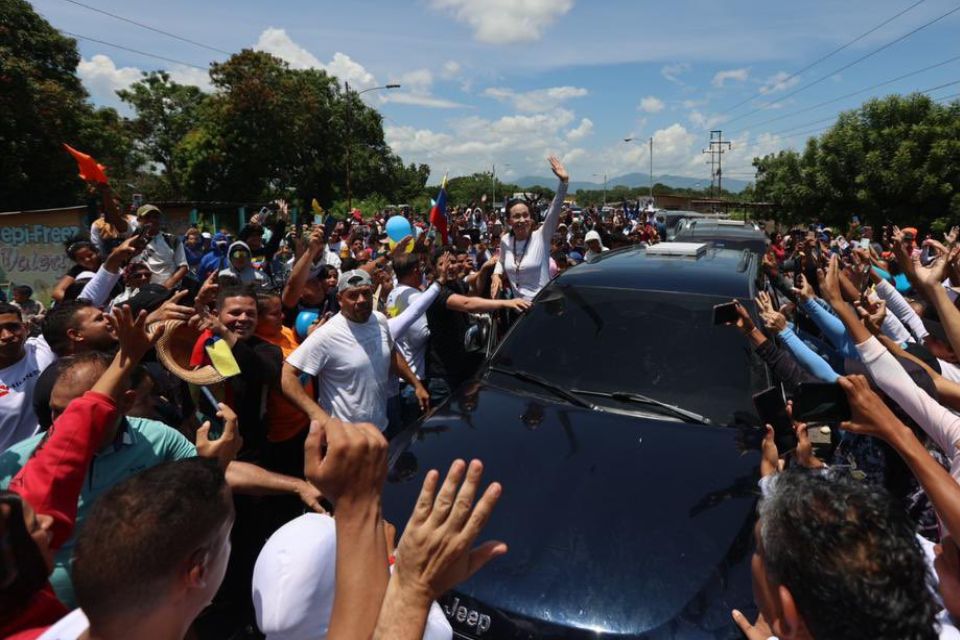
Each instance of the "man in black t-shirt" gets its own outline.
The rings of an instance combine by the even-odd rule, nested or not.
[[[438,281],[442,287],[441,293],[427,310],[427,319],[431,334],[427,361],[428,385],[432,404],[436,405],[450,395],[454,389],[473,375],[483,361],[483,353],[471,353],[466,350],[464,341],[469,324],[468,313],[486,313],[508,308],[520,313],[530,308],[530,303],[521,299],[509,300],[495,300],[465,295],[468,287],[457,278],[459,265],[454,254],[446,253],[440,257],[437,265]]]

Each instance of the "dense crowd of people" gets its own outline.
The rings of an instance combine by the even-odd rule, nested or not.
[[[55,285],[49,309],[34,299],[31,287],[17,283],[0,312],[0,637],[27,638],[452,638],[452,630],[435,600],[508,549],[502,541],[474,545],[504,488],[495,482],[482,486],[483,462],[454,460],[445,475],[430,470],[400,540],[381,514],[381,493],[387,474],[387,442],[475,374],[484,355],[468,338],[482,315],[505,328],[531,307],[538,292],[561,271],[624,246],[657,244],[667,234],[652,208],[627,203],[612,210],[575,210],[565,203],[569,175],[558,159],[549,159],[559,184],[553,199],[511,199],[499,210],[473,203],[450,210],[443,234],[424,215],[378,211],[307,225],[293,223],[287,202],[277,201],[237,231],[191,228],[179,235],[166,230],[163,210],[148,203],[126,214],[108,187],[99,187],[101,214],[84,237],[72,238],[64,249],[74,265]],[[732,612],[747,638],[960,638],[960,553],[952,535],[960,532],[960,288],[958,228],[939,240],[887,224],[879,233],[855,220],[842,231],[817,226],[772,233],[762,263],[766,285],[756,301],[740,301],[730,331],[739,330],[789,395],[810,381],[838,385],[847,398],[851,416],[833,428],[830,446],[812,444],[807,425],[793,420],[796,449],[778,452],[770,425],[762,437],[753,577],[758,617]],[[396,241],[384,231],[390,215],[407,216],[412,233]]]

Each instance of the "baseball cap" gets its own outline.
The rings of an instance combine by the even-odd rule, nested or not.
[[[138,293],[127,300],[126,304],[128,305],[135,316],[142,310],[149,312],[154,311],[176,293],[159,284],[149,283],[139,289]]]
[[[917,237],[918,233],[917,229],[913,227],[906,227],[902,229],[903,236],[907,239],[913,239]]]
[[[222,232],[218,232],[213,235],[213,242],[218,244],[221,243],[228,243],[228,236]]]
[[[589,230],[586,234],[584,238],[584,242],[588,242],[592,240],[601,241],[601,237],[598,231],[594,230]]]
[[[582,262],[583,260],[583,256],[580,252],[574,251],[567,255],[569,259],[577,263]]]
[[[210,233],[208,232],[202,232],[201,235],[202,238],[207,239],[211,239],[212,237]]]
[[[253,573],[252,590],[257,624],[268,640],[311,640],[327,637],[336,587],[336,528],[333,518],[325,514],[308,513],[286,523],[269,538],[258,556]],[[429,611],[424,640],[448,640],[452,638],[452,630],[439,606],[434,602]]]
[[[136,214],[137,218],[141,218],[151,213],[161,214],[161,210],[157,206],[150,204],[146,204],[139,207]]]
[[[351,288],[367,286],[374,286],[369,273],[363,270],[358,269],[354,269],[341,274],[338,280],[338,291],[344,291]]]

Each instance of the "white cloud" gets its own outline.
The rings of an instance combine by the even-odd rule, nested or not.
[[[408,90],[414,93],[428,93],[431,89],[433,82],[433,75],[429,69],[423,68],[401,74],[397,82],[401,84],[403,89]]]
[[[306,49],[297,43],[282,29],[271,27],[262,32],[253,48],[269,53],[288,62],[292,68],[297,69],[316,68],[321,69],[358,89],[369,88],[377,85],[376,78],[360,64],[342,52],[336,52],[330,62],[325,64]]]
[[[445,79],[451,79],[457,77],[461,71],[461,66],[458,62],[451,60],[447,60],[442,67],[441,76]]]
[[[430,4],[435,8],[452,14],[457,21],[467,24],[473,29],[475,39],[482,42],[498,44],[509,44],[539,40],[544,30],[558,18],[570,11],[574,4],[573,0],[431,0]]]
[[[593,129],[593,122],[587,118],[583,118],[577,127],[567,132],[566,138],[571,141],[577,141],[582,139],[591,134]]]
[[[663,110],[666,104],[660,99],[654,96],[647,96],[640,101],[639,108],[646,113],[657,113]]]
[[[503,102],[508,101],[512,102],[515,108],[524,112],[542,112],[557,108],[563,103],[571,99],[588,95],[588,91],[583,88],[568,86],[562,86],[519,93],[507,88],[492,87],[485,90],[482,94]]]
[[[689,117],[690,122],[700,129],[710,129],[723,122],[726,119],[720,115],[709,116],[702,113],[698,110],[694,110],[690,112]]]
[[[127,113],[130,107],[120,101],[115,92],[125,89],[142,78],[142,70],[136,67],[118,67],[110,57],[104,54],[95,54],[90,59],[82,58],[77,67],[77,74],[96,103],[115,107]],[[181,65],[175,64],[166,70],[172,81],[183,84],[196,86],[205,91],[212,91],[209,75],[207,71]]]
[[[799,76],[789,77],[792,75],[787,72],[781,71],[766,79],[758,91],[764,95],[786,90],[798,84],[800,80]]]
[[[673,64],[666,65],[661,68],[661,75],[667,80],[676,84],[682,85],[686,84],[678,77],[690,71],[691,67],[689,63],[675,63]]]
[[[457,102],[429,95],[410,93],[392,92],[383,96],[383,102],[388,102],[392,103],[443,109],[462,108],[468,106]]]
[[[175,65],[165,70],[170,76],[171,80],[180,84],[195,86],[206,92],[212,92],[213,88],[208,71],[182,65]]]
[[[117,67],[110,57],[102,54],[97,54],[88,60],[83,57],[77,67],[77,73],[84,85],[92,95],[98,98],[116,100],[115,92],[126,88],[141,78],[141,70],[133,67]]]
[[[727,81],[739,82],[740,83],[744,82],[748,79],[749,71],[747,68],[736,68],[738,69],[723,70],[716,73],[712,80],[712,85],[715,87],[720,88],[724,87]]]
[[[583,158],[587,156],[587,151],[581,148],[574,148],[564,153],[562,157],[562,162],[566,165],[573,165]]]
[[[458,108],[467,106],[457,102],[437,97],[432,95],[433,75],[429,69],[423,68],[403,73],[390,81],[401,85],[402,92],[395,90],[380,93],[380,98],[382,102],[443,109]]]
[[[449,121],[449,132],[440,132],[408,126],[385,126],[385,136],[389,145],[408,162],[424,162],[431,165],[435,178],[446,170],[452,175],[468,175],[482,167],[509,161],[513,165],[512,170],[519,175],[530,173],[537,175],[548,175],[547,155],[554,152],[561,156],[576,150],[569,143],[566,135],[570,126],[575,120],[573,111],[558,108],[544,113],[511,115],[495,119],[472,116]],[[582,158],[586,151],[573,153],[574,159]]]

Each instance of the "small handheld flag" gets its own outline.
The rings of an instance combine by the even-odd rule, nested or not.
[[[447,175],[445,174],[442,181],[439,193],[431,209],[429,219],[432,226],[440,232],[443,245],[449,244],[448,236],[447,215],[445,210],[447,195],[445,190],[445,186],[447,181]]]

